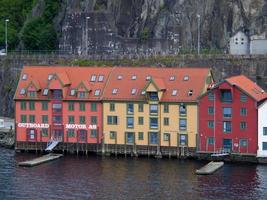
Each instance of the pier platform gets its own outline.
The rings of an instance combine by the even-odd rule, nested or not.
[[[212,161],[208,163],[208,164],[197,170],[196,169],[196,174],[201,175],[207,175],[212,174],[219,169],[224,165],[224,162],[216,162]]]
[[[17,165],[27,167],[32,167],[40,164],[54,160],[59,158],[63,156],[63,154],[57,154],[51,153],[46,155],[30,160],[17,163],[19,164]]]

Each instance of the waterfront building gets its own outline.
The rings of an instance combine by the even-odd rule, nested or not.
[[[48,141],[58,141],[61,145],[61,149],[66,150],[70,147],[74,148],[95,149],[101,141],[102,135],[102,105],[100,101],[102,96],[103,91],[110,72],[112,68],[106,68],[92,67],[88,68],[78,67],[38,67],[32,66],[30,67],[24,67],[22,71],[14,98],[15,102],[16,143],[16,149],[34,149],[39,150],[45,149]]]
[[[267,100],[265,100],[258,108],[258,146],[257,157],[263,158],[261,157],[267,157],[267,119]]]
[[[267,96],[263,89],[261,88],[255,83],[243,75],[230,77],[215,85],[211,86],[207,92],[199,98],[199,152],[215,152],[223,150],[236,153],[257,155],[258,145],[258,107]]]
[[[105,89],[103,97],[103,132],[106,151],[113,152],[139,154],[145,153],[159,155],[163,154],[180,155],[186,154],[195,150],[196,146],[198,123],[197,115],[198,111],[197,102],[197,97],[205,92],[209,84],[213,82],[212,74],[209,69],[191,68],[176,68],[118,67],[112,70],[112,73]]]

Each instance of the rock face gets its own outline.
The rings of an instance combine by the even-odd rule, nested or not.
[[[59,48],[71,53],[86,54],[116,53],[123,54],[135,53],[140,54],[175,54],[181,51],[189,51],[196,50],[198,41],[198,21],[197,14],[200,14],[200,40],[201,48],[210,49],[218,49],[223,52],[227,50],[229,38],[236,30],[242,28],[248,31],[250,35],[259,34],[266,34],[267,26],[267,0],[126,0],[65,0],[62,4],[62,11],[59,15],[56,21],[60,21],[59,33],[61,32],[59,40]]]

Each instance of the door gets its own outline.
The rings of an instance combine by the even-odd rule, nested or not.
[[[55,129],[57,130],[53,130],[53,134],[52,139],[55,140],[59,141],[63,141],[63,130],[59,129]]]
[[[87,142],[87,131],[85,130],[78,130],[78,139],[77,137],[78,142],[85,143],[83,142]]]
[[[223,149],[228,152],[232,151],[232,139],[223,139]]]
[[[242,153],[248,153],[248,140],[246,139],[240,139],[239,144],[239,149],[240,147],[239,152]]]

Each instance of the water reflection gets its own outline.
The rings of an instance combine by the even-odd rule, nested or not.
[[[201,167],[204,163],[189,161],[183,161],[164,159],[160,160],[143,158],[134,159],[116,158],[105,158],[92,156],[86,157],[66,156],[58,160],[31,168],[23,168],[15,166],[17,162],[37,156],[33,154],[14,154],[14,151],[0,148],[0,199],[186,199],[238,199],[264,199],[267,194],[267,166],[227,164],[219,171],[213,175],[207,176],[198,176],[194,174],[195,169]]]

